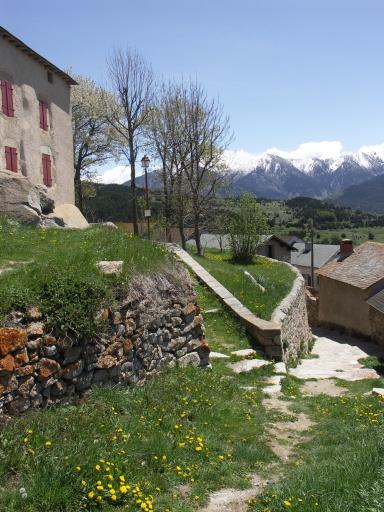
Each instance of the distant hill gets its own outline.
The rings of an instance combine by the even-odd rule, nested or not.
[[[384,214],[384,175],[379,175],[362,183],[348,187],[334,200],[339,204],[371,213]]]

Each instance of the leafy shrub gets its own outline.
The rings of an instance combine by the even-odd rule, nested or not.
[[[244,194],[234,209],[229,225],[229,230],[230,244],[233,255],[233,259],[237,262],[246,264],[251,263],[262,240],[262,235],[267,233],[267,222],[265,214],[262,208],[251,194]]]

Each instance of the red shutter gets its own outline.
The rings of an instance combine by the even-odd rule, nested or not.
[[[45,102],[41,101],[39,103],[40,127],[41,128],[45,130],[48,130],[48,107]]]
[[[43,180],[44,184],[48,187],[52,187],[52,176],[51,159],[50,155],[44,154],[42,156],[43,176]]]
[[[6,83],[3,79],[1,82],[1,88],[2,106],[2,112],[6,115],[8,115],[7,93]]]
[[[11,171],[16,172],[18,171],[17,158],[17,152],[16,148],[9,147],[5,147],[5,149],[6,169]]]
[[[10,117],[12,117],[14,116],[13,97],[13,90],[12,85],[10,82],[6,82],[6,90],[8,110],[8,114],[6,114]]]
[[[2,80],[1,83],[2,110],[2,111],[5,115],[9,117],[13,117],[14,115],[13,98],[13,90],[12,85],[9,81]]]
[[[18,171],[17,156],[17,152],[16,148],[11,148],[11,153],[12,171],[17,173]]]
[[[5,152],[6,166],[6,170],[12,170],[12,163],[11,148],[9,147],[5,147]]]

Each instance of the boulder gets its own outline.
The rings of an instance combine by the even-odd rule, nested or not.
[[[96,263],[97,268],[104,274],[118,274],[122,272],[123,268],[123,261],[100,261]]]
[[[87,221],[79,209],[75,205],[71,204],[61,204],[54,209],[53,213],[47,217],[52,218],[57,217],[62,219],[65,227],[70,228],[85,229],[89,227],[89,225]]]
[[[199,355],[195,352],[192,352],[178,359],[178,364],[180,367],[184,367],[191,366],[198,367],[200,364],[200,359]]]
[[[53,211],[54,205],[54,201],[48,196],[46,187],[42,185],[35,186],[23,175],[5,171],[0,171],[0,214],[6,215],[28,224],[39,225],[43,215],[48,214]]]

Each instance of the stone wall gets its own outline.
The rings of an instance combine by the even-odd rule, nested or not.
[[[313,288],[306,288],[306,302],[308,318],[309,325],[313,328],[319,325],[319,298],[317,290]]]
[[[177,280],[172,275],[160,274],[153,276],[137,276],[133,278],[128,292],[115,307],[103,307],[99,313],[99,319],[105,321],[105,333],[94,339],[84,342],[56,337],[46,331],[46,322],[37,306],[29,308],[25,311],[13,311],[4,326],[0,328],[0,414],[17,414],[32,408],[70,401],[83,395],[92,385],[111,382],[133,385],[140,385],[167,367],[192,364],[198,367],[205,358],[204,327],[189,276],[183,268],[179,268]]]
[[[384,346],[384,314],[372,307],[370,307],[370,318],[372,333],[372,339],[380,345]]]
[[[308,347],[312,337],[312,333],[309,326],[305,295],[306,291],[305,283],[304,279],[298,270],[290,264],[286,263],[296,275],[296,279],[290,292],[274,311],[270,320],[280,325],[280,341],[284,362],[289,365],[296,363],[301,356],[308,353]]]

